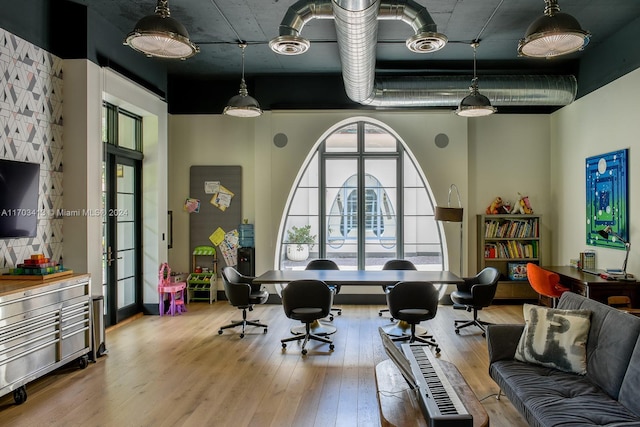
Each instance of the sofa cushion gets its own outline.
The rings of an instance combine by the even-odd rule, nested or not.
[[[587,343],[587,376],[613,398],[617,399],[623,379],[626,373],[630,358],[640,334],[640,318],[628,314],[593,300],[581,296],[571,292],[565,292],[559,300],[558,307],[564,309],[586,309],[591,311],[591,326]]]
[[[630,359],[628,368],[623,380],[618,398],[621,403],[632,411],[637,415],[640,416],[640,399],[637,397],[640,396],[640,338],[636,344],[635,348]],[[633,316],[630,313],[629,316]]]
[[[601,426],[640,426],[640,417],[609,396],[590,381],[587,377],[546,367],[524,363],[514,360],[502,360],[490,364],[490,374],[512,403],[524,417],[530,426],[551,426],[574,427]]]
[[[586,343],[590,325],[590,310],[563,310],[537,306],[529,304],[524,304],[523,311],[525,327],[516,350],[515,359],[520,361],[538,364],[568,372],[572,372],[584,375],[587,367],[586,358]]]

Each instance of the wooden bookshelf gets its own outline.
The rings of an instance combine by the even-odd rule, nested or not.
[[[540,230],[540,215],[500,214],[496,215],[477,215],[478,267],[479,271],[488,266],[497,268],[501,274],[495,299],[516,300],[537,300],[538,295],[531,287],[526,278],[526,263],[531,262],[539,265],[541,259]]]

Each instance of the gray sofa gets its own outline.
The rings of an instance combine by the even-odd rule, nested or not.
[[[591,324],[586,346],[587,362],[587,375],[580,375],[538,365],[517,361],[514,357],[524,325],[492,325],[487,328],[487,337],[490,362],[489,373],[501,390],[531,426],[560,426],[567,427],[606,426],[615,427],[640,426],[640,318],[570,292],[565,292],[559,300],[558,309],[585,309],[591,311]]]

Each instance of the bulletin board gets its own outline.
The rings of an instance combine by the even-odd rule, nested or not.
[[[199,210],[189,213],[190,244],[189,249],[191,253],[195,247],[203,245],[214,246],[209,238],[216,229],[220,228],[226,232],[237,230],[242,221],[241,191],[242,187],[242,171],[241,166],[190,166],[190,180],[189,193],[185,198],[196,199],[200,201]],[[233,194],[228,205],[218,203],[213,205],[211,201],[214,196],[211,192],[215,183],[219,183],[226,190]],[[219,247],[217,247],[218,271],[227,265]]]

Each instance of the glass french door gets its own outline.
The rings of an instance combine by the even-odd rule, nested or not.
[[[123,153],[131,156],[122,155],[116,147],[108,146],[103,165],[103,263],[103,293],[105,301],[105,326],[113,325],[141,311],[142,307],[141,262],[140,244],[141,236],[140,194],[141,190],[141,162],[134,153]]]

